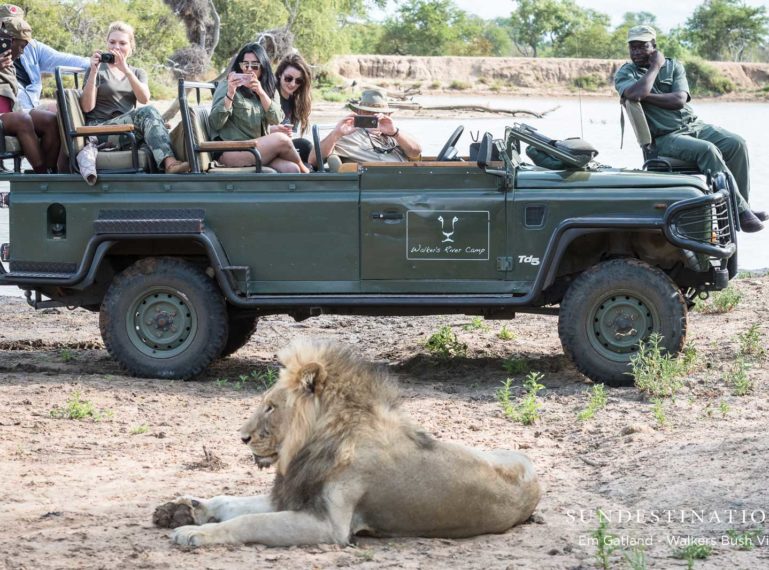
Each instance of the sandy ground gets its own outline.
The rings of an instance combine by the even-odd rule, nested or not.
[[[0,568],[329,568],[595,568],[591,534],[597,527],[596,508],[609,512],[609,529],[624,545],[611,557],[612,567],[629,568],[619,551],[643,541],[648,568],[686,568],[686,561],[674,558],[676,540],[695,539],[715,544],[707,560],[696,560],[695,568],[756,568],[769,566],[766,477],[769,439],[765,436],[769,405],[766,357],[754,357],[748,376],[755,388],[747,396],[736,396],[730,381],[741,334],[756,322],[766,349],[769,277],[738,279],[742,300],[731,314],[691,314],[689,338],[697,350],[697,366],[674,401],[664,401],[665,426],[654,419],[653,404],[634,388],[609,389],[607,406],[586,422],[576,419],[589,400],[590,383],[562,356],[554,317],[523,315],[509,322],[487,321],[485,329],[465,330],[470,317],[375,318],[323,316],[297,324],[286,317],[264,318],[250,343],[233,357],[217,362],[200,380],[187,382],[138,379],[124,376],[101,345],[96,315],[82,310],[32,311],[21,298],[0,298],[0,560]],[[276,367],[274,353],[296,335],[327,337],[350,343],[370,359],[383,362],[400,378],[406,410],[437,437],[485,448],[504,447],[524,450],[534,461],[546,491],[531,521],[504,534],[462,540],[360,539],[355,547],[322,546],[305,548],[213,547],[189,550],[171,546],[169,532],[151,526],[153,507],[183,493],[205,496],[267,492],[274,473],[256,469],[236,432],[254,407],[261,391],[256,382],[238,379]],[[527,359],[527,369],[544,372],[541,419],[529,427],[505,418],[494,394],[507,375],[502,365],[508,357]],[[430,357],[423,344],[443,324],[451,326],[468,346],[467,357],[441,362]],[[76,393],[102,413],[100,421],[55,419],[51,411],[62,410]],[[728,531],[756,530],[762,545],[747,551],[728,543]],[[504,341],[496,336],[504,323],[517,337]],[[515,376],[514,396],[519,396],[522,374]]]

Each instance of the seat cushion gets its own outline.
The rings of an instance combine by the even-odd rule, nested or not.
[[[96,166],[97,170],[128,169],[132,169],[133,167],[131,151],[99,151],[97,155]],[[149,152],[146,148],[140,148],[138,154],[140,168],[145,171],[149,171],[153,170],[154,162]]]

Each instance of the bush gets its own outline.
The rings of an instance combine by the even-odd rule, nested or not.
[[[689,56],[684,61],[688,82],[692,95],[721,95],[733,92],[736,87],[732,81],[718,72],[715,68],[700,58]]]
[[[597,91],[607,85],[606,79],[597,74],[588,74],[590,75],[579,76],[572,80],[573,86],[577,88],[592,92]]]

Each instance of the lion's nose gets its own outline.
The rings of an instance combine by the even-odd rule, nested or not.
[[[251,440],[251,436],[249,435],[245,436],[242,436],[241,439],[244,444],[248,444]]]

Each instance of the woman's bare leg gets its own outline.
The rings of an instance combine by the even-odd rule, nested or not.
[[[24,155],[36,173],[46,173],[47,170],[35,129],[33,121],[29,114],[20,112],[3,113],[0,117],[0,121],[2,121],[5,133],[18,139]]]
[[[300,172],[299,168],[297,164],[280,158],[276,158],[271,162],[266,165],[272,168],[281,173],[298,173]]]
[[[306,173],[310,171],[302,162],[290,138],[286,135],[282,133],[272,133],[256,140],[255,145],[261,155],[264,164],[271,164],[276,159],[282,159],[283,161],[293,163],[299,172]],[[276,167],[276,170],[283,171]],[[279,166],[285,164],[281,162]],[[291,171],[296,172],[296,170]]]

